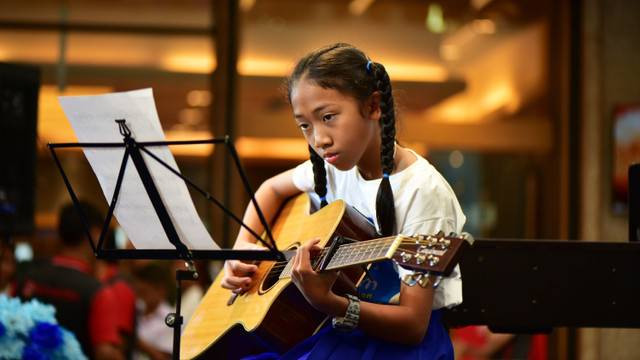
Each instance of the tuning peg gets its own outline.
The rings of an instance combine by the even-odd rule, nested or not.
[[[421,276],[423,274],[419,274],[413,273],[415,274],[408,274],[404,276],[403,275],[402,281],[407,285],[411,287],[415,286],[417,282],[416,274]]]
[[[474,244],[473,243],[475,240],[473,236],[470,233],[464,232],[461,233],[461,238],[465,240],[470,244]]]
[[[441,276],[437,276],[435,281],[433,285],[434,288],[437,288],[442,280],[444,278]]]
[[[422,273],[418,273],[408,274],[403,277],[402,281],[406,284],[411,287],[416,285],[417,284],[424,288],[428,286],[430,282],[430,277],[428,272],[424,274]]]
[[[429,284],[431,279],[429,275],[428,274],[421,274],[420,278],[417,280],[418,286],[419,284],[422,288],[426,288]]]
[[[430,255],[429,262],[429,266],[433,267],[434,266],[439,262],[439,257]]]

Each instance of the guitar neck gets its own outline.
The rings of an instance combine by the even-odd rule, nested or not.
[[[335,253],[331,258],[324,270],[334,270],[355,265],[364,264],[383,260],[390,259],[393,255],[397,246],[395,242],[395,237],[384,238],[365,241],[361,241],[342,245],[336,249]]]
[[[335,270],[359,264],[365,264],[392,258],[398,245],[395,237],[387,237],[383,238],[356,242],[340,245],[330,258],[324,270]],[[312,259],[312,265],[316,270],[320,264],[327,262],[326,256],[330,256],[329,251],[326,247],[317,256]],[[280,275],[280,279],[290,277],[291,271],[292,261],[289,261]]]

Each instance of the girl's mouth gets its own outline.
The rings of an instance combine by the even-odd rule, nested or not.
[[[334,164],[337,162],[339,155],[336,153],[328,153],[324,155],[325,162],[326,161],[330,163],[330,164]]]

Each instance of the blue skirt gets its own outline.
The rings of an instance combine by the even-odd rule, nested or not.
[[[382,359],[415,360],[421,359],[448,360],[454,358],[453,349],[449,335],[442,323],[442,313],[439,309],[431,312],[430,320],[426,336],[420,344],[413,346],[404,345],[383,341],[367,335],[359,330],[348,332],[335,331],[330,324],[324,327],[313,336],[305,340],[284,354],[266,353],[245,358],[247,360],[270,359],[293,360],[321,360],[330,359],[369,360]]]

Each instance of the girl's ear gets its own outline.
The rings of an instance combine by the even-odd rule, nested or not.
[[[381,116],[381,109],[380,107],[381,95],[379,91],[375,91],[368,99],[365,105],[365,114],[368,118],[372,120],[379,121]]]

